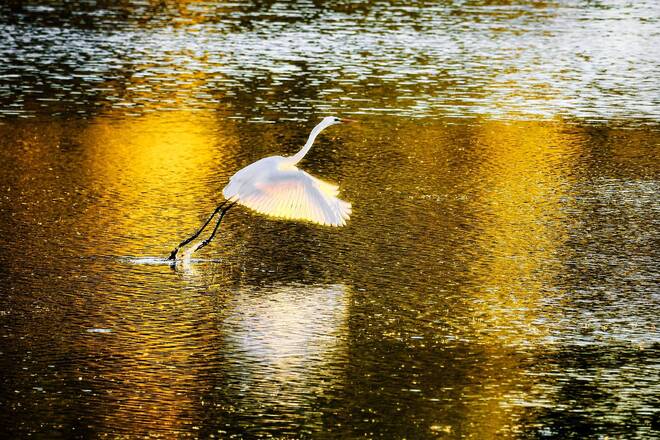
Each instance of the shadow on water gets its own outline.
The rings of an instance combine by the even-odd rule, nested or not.
[[[593,5],[577,8],[567,4],[520,2],[439,2],[420,8],[401,2],[317,2],[289,8],[278,2],[223,3],[207,2],[28,2],[0,5],[0,59],[0,139],[0,406],[0,423],[10,437],[84,438],[101,436],[209,437],[579,438],[609,435],[646,439],[658,431],[658,237],[657,84],[649,72],[657,70],[656,18],[651,3]],[[239,207],[230,211],[215,242],[185,263],[165,265],[170,249],[200,225],[221,199],[221,190],[234,172],[262,156],[296,152],[319,116],[340,112],[353,114],[361,123],[325,130],[301,167],[341,187],[341,196],[354,204],[350,223],[339,229],[267,219]]]

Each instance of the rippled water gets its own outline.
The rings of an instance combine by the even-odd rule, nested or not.
[[[87,114],[117,108],[131,114],[181,107],[219,110],[232,117],[265,120],[284,118],[307,119],[310,112],[338,111],[365,114],[393,114],[409,117],[473,117],[479,115],[508,119],[566,118],[596,121],[657,122],[660,118],[660,87],[656,77],[660,64],[660,7],[656,1],[613,1],[598,2],[468,1],[429,2],[423,5],[394,1],[286,2],[164,2],[130,6],[130,2],[28,2],[22,7],[2,7],[0,60],[0,115]]]
[[[262,3],[251,5],[204,2],[108,6],[101,2],[34,2],[0,10],[0,118],[0,423],[11,438],[182,438],[654,438],[660,428],[660,352],[658,268],[659,177],[658,10],[654,2],[520,2],[445,2],[413,7],[400,2]],[[359,123],[328,128],[300,166],[340,186],[342,197],[353,203],[353,217],[346,228],[336,229],[268,219],[238,207],[229,213],[216,241],[189,262],[170,267],[163,258],[212,211],[230,174],[262,156],[296,152],[319,117],[330,112],[355,115]]]

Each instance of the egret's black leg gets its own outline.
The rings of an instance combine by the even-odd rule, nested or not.
[[[195,249],[196,251],[204,247],[210,243],[216,234],[218,230],[222,220],[225,215],[237,202],[236,200],[229,205],[225,208],[222,211],[212,233],[209,238],[201,242]]]
[[[168,259],[174,261],[178,252],[180,248],[186,245],[199,236],[208,225],[216,214],[219,212],[228,201],[229,200],[225,200],[215,209],[211,215],[197,232],[196,232],[191,236],[180,243],[171,253]]]

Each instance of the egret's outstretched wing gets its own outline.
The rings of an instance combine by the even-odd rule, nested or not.
[[[341,226],[345,225],[351,213],[351,204],[338,199],[338,187],[318,179],[295,167],[291,166],[284,170],[268,173],[231,186],[231,192],[226,188],[224,192],[225,197],[231,197],[239,203],[258,212],[275,217],[311,221],[322,225]]]

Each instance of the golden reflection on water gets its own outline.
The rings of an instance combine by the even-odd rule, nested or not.
[[[236,137],[230,125],[216,120],[210,112],[181,112],[148,113],[137,118],[119,119],[99,118],[80,136],[86,144],[86,165],[91,171],[92,185],[100,194],[101,206],[91,214],[99,217],[97,225],[106,234],[117,237],[131,237],[133,240],[120,240],[121,246],[113,251],[121,254],[144,253],[146,248],[152,248],[162,253],[187,230],[181,230],[181,224],[194,223],[222,198],[220,193],[221,183],[216,180],[226,165],[227,150],[236,144]]]
[[[472,300],[470,328],[474,336],[498,371],[497,386],[485,386],[481,391],[486,402],[490,402],[484,409],[487,414],[472,414],[480,423],[475,423],[475,433],[481,438],[494,438],[515,426],[524,412],[517,404],[534,381],[524,375],[516,357],[508,355],[509,350],[536,347],[546,344],[553,317],[542,303],[555,293],[549,289],[562,270],[561,259],[568,233],[568,220],[563,208],[572,185],[571,178],[577,140],[566,134],[561,124],[483,122],[476,131],[475,136],[481,151],[476,179],[483,182],[475,202],[474,254],[467,263],[468,281],[462,289]]]
[[[499,344],[513,346],[532,344],[544,336],[545,329],[538,324],[539,300],[550,293],[545,290],[560,271],[560,258],[567,235],[567,220],[564,207],[571,188],[572,162],[576,147],[576,140],[568,137],[560,124],[524,123],[519,127],[514,123],[505,124],[485,122],[479,126],[475,136],[483,149],[476,178],[483,181],[482,190],[475,201],[479,214],[476,220],[475,242],[478,258],[468,263],[474,289],[470,295],[478,299],[476,304],[482,307],[475,311],[474,329],[482,339],[495,341]]]
[[[551,299],[556,279],[565,269],[561,263],[569,251],[565,246],[572,222],[568,212],[584,139],[574,130],[560,122],[507,122],[483,120],[469,128],[427,123],[422,127],[402,123],[385,138],[378,131],[386,125],[356,126],[344,138],[353,138],[347,148],[356,160],[348,163],[346,182],[350,191],[360,180],[369,183],[355,189],[356,211],[352,226],[358,235],[365,230],[379,230],[383,234],[363,242],[366,249],[360,256],[370,265],[369,275],[382,274],[382,278],[362,281],[372,296],[378,296],[373,284],[390,291],[389,302],[400,293],[415,300],[401,303],[400,309],[417,318],[408,324],[383,326],[383,339],[400,341],[424,331],[425,320],[451,324],[452,336],[469,341],[480,350],[481,362],[489,367],[465,372],[471,380],[453,383],[473,402],[465,413],[466,423],[451,422],[452,429],[461,429],[461,435],[492,439],[516,429],[524,412],[519,404],[534,383],[515,353],[521,350],[546,350],[555,310],[547,307],[546,300]],[[443,301],[449,308],[447,317],[434,306],[433,300]],[[355,258],[350,264],[359,279],[363,262]],[[439,327],[431,337],[446,338],[447,327]],[[383,321],[390,317],[390,305],[386,303]],[[361,139],[368,139],[368,145],[359,149]]]
[[[189,230],[184,224],[195,224],[220,198],[216,178],[221,172],[228,146],[236,141],[229,125],[218,123],[210,112],[182,112],[146,113],[140,117],[114,119],[106,116],[93,121],[79,136],[85,150],[83,165],[88,169],[89,185],[98,197],[83,222],[90,228],[84,233],[90,238],[84,251],[92,255],[149,255],[164,256],[173,243]],[[194,399],[197,379],[206,364],[199,362],[212,347],[214,332],[200,332],[199,323],[205,323],[211,306],[208,300],[185,289],[166,296],[150,279],[170,270],[155,265],[152,270],[130,270],[130,281],[122,279],[126,273],[108,274],[102,284],[112,286],[108,292],[102,286],[95,300],[88,327],[112,327],[114,343],[98,346],[105,338],[86,338],[88,354],[103,351],[115,361],[103,379],[109,381],[112,404],[104,409],[103,422],[107,429],[148,435],[150,430],[161,432],[179,432],[190,427],[190,414],[199,403]],[[192,285],[200,279],[183,274],[183,280]]]
[[[372,411],[374,422],[393,430],[419,423],[421,430],[494,439],[535,423],[538,402],[552,404],[568,399],[544,388],[537,373],[564,374],[543,365],[530,367],[554,347],[553,314],[566,311],[551,301],[559,294],[571,250],[575,212],[585,212],[593,205],[573,206],[586,172],[612,178],[637,169],[654,172],[649,158],[636,158],[635,135],[617,133],[629,143],[609,142],[595,149],[587,131],[557,123],[481,121],[456,127],[440,122],[415,123],[369,120],[320,140],[304,167],[340,182],[357,208],[350,226],[336,231],[254,217],[243,223],[232,217],[223,233],[242,237],[209,249],[208,255],[232,253],[230,262],[184,265],[176,273],[166,266],[125,264],[123,255],[165,255],[176,241],[195,227],[214,205],[228,175],[262,154],[296,150],[289,126],[232,125],[209,114],[181,112],[131,118],[94,120],[88,125],[15,126],[16,150],[0,152],[12,164],[2,182],[10,208],[16,209],[19,240],[38,238],[31,247],[7,249],[9,273],[16,286],[6,310],[24,318],[14,328],[43,360],[44,372],[29,384],[49,391],[65,390],[94,408],[90,423],[97,431],[148,434],[152,432],[187,433],[206,423],[214,433],[229,423],[235,430],[276,425],[294,431],[303,420],[319,432],[327,426],[322,417],[346,411],[335,419],[358,426],[354,432],[370,432],[360,410]],[[54,258],[53,243],[72,243],[87,256],[113,258]],[[613,159],[591,158],[605,168],[584,168],[587,154],[614,155]],[[69,408],[64,398],[56,398],[56,408],[87,415],[93,410]],[[332,393],[334,408],[315,398]],[[572,340],[560,335],[562,346],[574,351]],[[71,387],[68,378],[82,379],[85,384]],[[583,228],[580,239],[592,239]],[[61,369],[50,375],[50,363]],[[234,260],[241,269],[231,272]]]
[[[197,112],[158,112],[132,118],[113,119],[106,117],[95,120],[78,137],[85,147],[83,166],[88,169],[89,184],[97,194],[96,205],[88,211],[88,233],[91,237],[98,230],[105,239],[89,242],[86,251],[93,255],[107,255],[108,237],[122,237],[111,245],[113,255],[147,255],[168,252],[170,244],[189,232],[185,224],[197,225],[199,218],[207,214],[221,197],[219,190],[224,184],[225,176],[236,169],[233,151],[239,142],[230,124],[215,119],[212,114]],[[179,432],[190,428],[190,415],[199,403],[193,399],[205,366],[203,359],[216,344],[217,331],[200,332],[199,323],[207,321],[202,327],[215,323],[208,313],[213,308],[208,299],[184,290],[164,297],[148,278],[163,271],[156,265],[153,270],[134,270],[129,285],[117,291],[124,283],[121,274],[109,275],[103,283],[115,287],[96,296],[88,327],[111,327],[113,342],[106,345],[103,337],[82,338],[86,353],[105,352],[116,361],[102,378],[110,384],[111,402],[103,411],[104,429],[146,434],[151,429],[161,432]],[[277,286],[246,291],[236,291],[218,313],[228,353],[234,353],[227,367],[247,391],[241,410],[257,413],[265,404],[280,410],[305,403],[305,396],[314,399],[314,389],[339,386],[339,382],[328,383],[326,369],[344,356],[348,300],[345,287]],[[200,268],[189,264],[182,267],[178,279],[196,289],[211,284],[224,291],[225,281],[214,266]],[[135,412],[140,418],[130,418]]]

